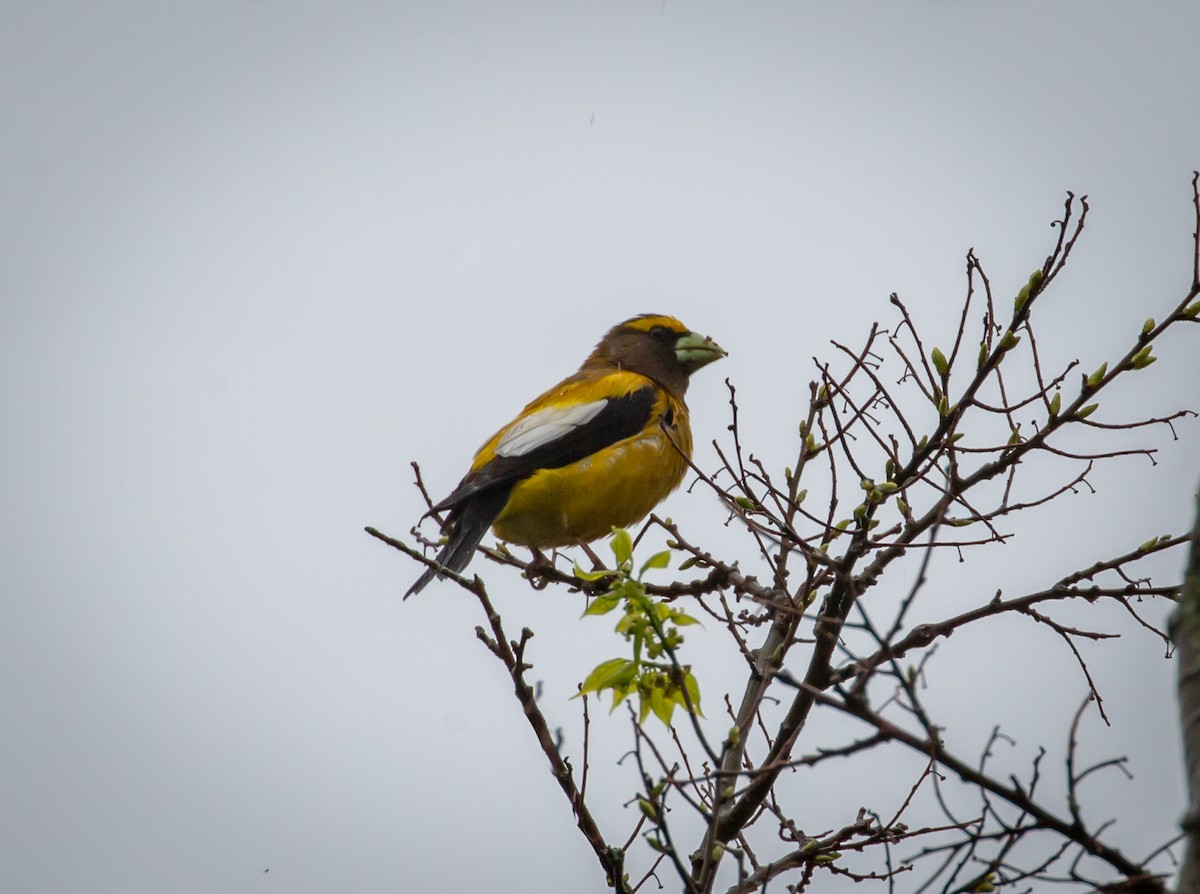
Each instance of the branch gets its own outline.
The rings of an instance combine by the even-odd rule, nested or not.
[[[1178,650],[1178,695],[1189,796],[1189,810],[1181,824],[1187,840],[1186,852],[1179,878],[1179,893],[1200,891],[1200,496],[1196,503],[1197,513],[1192,542],[1180,604],[1170,620],[1171,636]],[[1198,230],[1200,234],[1200,204],[1197,204]]]
[[[783,672],[776,676],[781,682],[807,690],[813,700],[863,721],[890,739],[896,741],[925,756],[931,757],[961,780],[988,792],[1033,817],[1040,827],[1051,830],[1072,841],[1088,854],[1104,861],[1129,879],[1143,879],[1148,876],[1143,866],[1126,857],[1118,850],[1101,843],[1077,821],[1063,819],[1035,801],[1013,779],[1013,785],[1006,785],[973,767],[945,750],[941,742],[921,737],[891,722],[857,702],[848,703],[811,687]],[[1160,881],[1156,882],[1158,891],[1164,890]]]
[[[518,700],[557,781],[573,810],[577,826],[592,847],[614,890],[621,894],[630,894],[631,890],[624,876],[624,851],[607,843],[575,784],[572,769],[559,752],[558,745],[537,702],[534,689],[525,681],[525,673],[531,666],[524,661],[525,647],[534,634],[527,628],[523,629],[519,642],[511,642],[503,629],[502,620],[490,601],[483,581],[477,577],[470,581],[460,575],[447,574],[476,596],[486,616],[492,635],[488,636],[482,626],[476,628],[476,635],[503,664],[508,671]],[[389,537],[368,526],[366,532],[392,547],[426,564],[433,562],[403,542]]]

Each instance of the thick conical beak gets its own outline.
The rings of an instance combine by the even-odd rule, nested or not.
[[[675,352],[678,362],[691,373],[727,355],[727,353],[709,337],[693,332],[688,332],[677,339],[675,343]]]

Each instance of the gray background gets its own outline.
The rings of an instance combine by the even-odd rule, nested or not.
[[[1048,251],[1066,189],[1090,193],[1095,213],[1072,269],[1043,311],[1048,353],[1091,369],[1126,349],[1144,319],[1173,307],[1190,281],[1190,173],[1200,162],[1195,53],[1200,7],[1193,3],[673,3],[7,3],[1,32],[0,445],[0,887],[7,891],[604,891],[603,880],[543,764],[497,664],[472,637],[479,609],[446,583],[400,603],[418,568],[360,532],[365,523],[403,534],[422,511],[407,463],[419,459],[436,497],[454,485],[478,444],[534,395],[574,367],[608,326],[643,310],[671,313],[723,343],[731,357],[697,376],[690,397],[702,465],[728,422],[724,376],[740,387],[744,437],[774,469],[790,463],[813,354],[830,355],[829,338],[857,344],[896,289],[944,345],[956,326],[965,249],[974,245],[1002,295],[1010,295]],[[1159,465],[1124,459],[1091,476],[1097,488],[1040,513],[996,565],[946,566],[942,597],[956,608],[1031,586],[1190,522],[1198,430],[1185,422],[1177,444],[1162,430],[1119,443],[1163,443]],[[1134,629],[1109,650],[1088,651],[1115,725],[1085,724],[1097,756],[1130,753],[1137,781],[1097,784],[1135,856],[1167,838],[1182,807],[1168,663],[1154,637]],[[1059,640],[1031,622],[1012,621],[945,644],[943,685],[965,666],[1003,694],[953,684],[938,707],[970,755],[998,720],[1015,736],[1015,768],[1041,744],[1058,747],[1085,687]],[[576,622],[581,605],[478,562],[514,627],[532,625],[546,709],[578,748],[576,681],[617,649],[604,621]],[[1195,403],[1200,351],[1178,334],[1158,350],[1164,359],[1110,399],[1113,421]],[[714,548],[749,555],[713,500],[698,490],[663,507]],[[892,771],[879,778],[795,777],[800,805],[869,803]],[[632,776],[618,771],[598,792],[601,821],[616,839],[632,826]],[[596,715],[596,753],[615,757],[629,745],[625,720]],[[719,628],[690,634],[696,657],[720,648]],[[718,730],[719,676],[700,676]],[[848,818],[799,810],[812,831]],[[1180,556],[1153,567],[1176,581]],[[1128,630],[1111,612],[1095,624]]]

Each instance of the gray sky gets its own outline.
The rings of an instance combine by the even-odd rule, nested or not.
[[[421,514],[407,463],[416,458],[437,496],[455,484],[477,446],[527,400],[573,368],[608,326],[639,311],[670,312],[724,344],[731,357],[697,376],[690,397],[702,465],[728,421],[723,377],[740,387],[745,435],[769,463],[788,463],[813,355],[861,338],[895,290],[944,338],[954,331],[965,250],[973,245],[1001,290],[1014,290],[1047,253],[1066,189],[1091,195],[1094,218],[1042,326],[1073,338],[1057,349],[1090,369],[1124,349],[1145,318],[1173,307],[1190,280],[1190,173],[1200,162],[1195,67],[1196,3],[796,3],[292,4],[261,3],[9,3],[0,35],[0,249],[5,285],[0,311],[0,506],[0,888],[11,891],[604,891],[603,879],[548,774],[498,665],[473,637],[479,608],[447,584],[400,603],[418,568],[360,532],[367,523],[401,535]],[[1092,476],[1100,494],[1072,497],[1004,557],[1019,589],[1189,524],[1200,430],[1191,422],[1158,462],[1122,461]],[[1168,687],[1173,669],[1152,637],[1132,633],[1096,664],[1116,727],[1091,726],[1098,754],[1130,753],[1137,783],[1113,785],[1126,841],[1154,844],[1169,835],[1183,797]],[[981,714],[976,692],[948,692],[942,705],[966,742],[984,736],[1001,714],[1025,750],[1062,744],[1064,717],[1084,694],[1077,671],[1039,677],[1033,657],[1063,650],[1053,637],[1014,622],[945,649],[1020,692],[1064,687],[1062,704],[1020,699]],[[514,628],[532,625],[547,711],[578,744],[574,683],[617,646],[601,622],[578,623],[579,603],[538,593],[480,562]],[[1200,352],[1177,335],[1124,398],[1127,413],[1196,405]],[[676,494],[664,510],[732,550],[742,548],[710,498]],[[601,821],[617,836],[634,778],[617,774]],[[623,720],[594,722],[597,747],[616,755],[628,745]]]

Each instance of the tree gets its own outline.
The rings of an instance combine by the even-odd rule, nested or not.
[[[1118,605],[1127,621],[1169,646],[1168,637],[1144,616],[1147,600],[1177,600],[1181,588],[1143,574],[1146,559],[1186,547],[1189,534],[1158,536],[1052,576],[1016,596],[989,580],[987,597],[951,606],[937,595],[929,571],[935,554],[962,558],[1008,541],[1015,522],[1088,483],[1096,464],[1156,450],[1128,440],[1148,431],[1176,433],[1175,422],[1196,415],[1187,409],[1151,418],[1119,419],[1100,399],[1157,360],[1154,350],[1164,332],[1200,321],[1200,178],[1191,180],[1197,224],[1191,283],[1160,319],[1148,318],[1119,358],[1090,370],[1073,361],[1054,366],[1034,330],[1035,315],[1065,268],[1088,220],[1088,200],[1068,194],[1050,253],[1014,294],[996,289],[973,251],[966,254],[966,292],[952,342],[935,347],[898,296],[890,297],[897,321],[889,328],[874,324],[856,349],[834,342],[833,360],[818,362],[791,467],[772,469],[742,443],[735,389],[729,384],[731,423],[714,471],[693,466],[696,484],[718,494],[747,550],[768,572],[752,577],[735,560],[692,542],[683,524],[652,516],[636,538],[616,532],[612,568],[578,569],[567,556],[520,558],[502,545],[483,551],[496,563],[518,568],[533,586],[584,592],[589,616],[616,612],[625,655],[599,665],[579,686],[584,742],[568,756],[546,715],[566,708],[540,704],[529,678],[529,628],[511,637],[481,578],[448,574],[479,601],[487,620],[476,635],[506,667],[543,755],[614,890],[630,893],[674,873],[686,892],[805,890],[821,875],[871,882],[880,890],[941,891],[1028,890],[1042,882],[1063,882],[1067,890],[1164,891],[1173,868],[1169,841],[1146,855],[1123,850],[1085,808],[1086,787],[1096,775],[1123,770],[1122,758],[1085,762],[1079,745],[1085,717],[1109,718],[1080,644],[1113,637],[1088,622],[1099,605]],[[983,716],[978,727],[991,731],[981,752],[965,754],[950,741],[934,695],[947,676],[930,672],[939,644],[956,632],[1012,619],[1051,630],[1070,657],[1089,695],[1063,728],[1064,790],[1046,782],[1046,747],[1018,774],[991,769],[1007,736]],[[590,704],[607,697],[628,707],[632,780],[622,796],[640,807],[631,830],[601,830],[592,812],[597,791],[588,789]],[[899,787],[869,806],[827,804],[820,831],[804,831],[789,777],[807,768],[850,767],[891,761]],[[699,615],[724,633],[741,680],[724,680],[717,696],[699,690],[681,633]],[[702,576],[660,584],[647,580],[674,555]],[[639,562],[634,555],[648,530],[664,533],[669,550]],[[431,568],[435,565],[423,550],[369,528],[369,533]]]
[[[1180,872],[1178,891],[1185,892],[1200,890],[1200,495],[1198,495],[1196,522],[1192,532],[1192,543],[1179,605],[1171,619],[1172,637],[1178,648],[1179,702],[1183,732],[1190,810],[1183,823],[1187,841],[1187,853]]]

